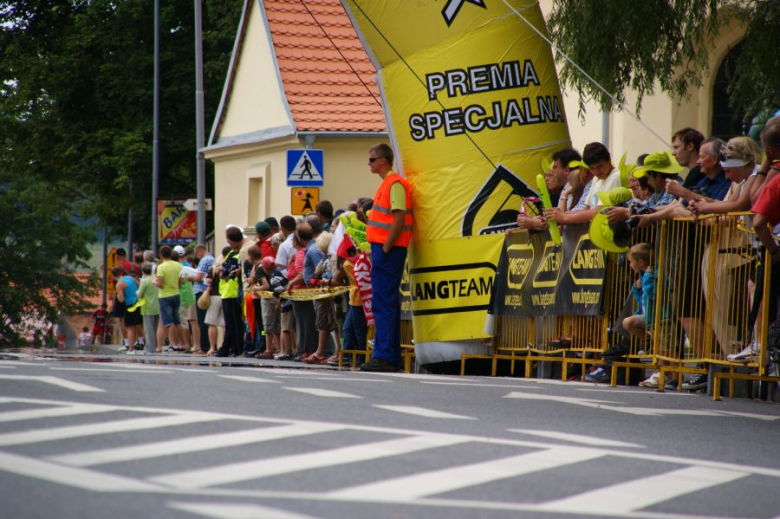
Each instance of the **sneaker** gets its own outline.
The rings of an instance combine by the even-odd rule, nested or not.
[[[649,388],[658,388],[659,384],[659,372],[655,371],[651,376],[639,383],[639,386]]]
[[[124,346],[118,350],[120,353],[124,353],[128,351],[128,347],[126,345]]]
[[[727,361],[732,362],[747,363],[753,361],[760,353],[760,348],[756,342],[752,342],[750,344],[738,353],[732,354],[727,355]]]
[[[127,349],[124,353],[128,355],[135,355],[136,351],[135,350]]]
[[[589,382],[606,382],[610,380],[611,375],[604,366],[598,366],[597,368],[589,373],[585,376],[585,380]]]
[[[677,391],[678,387],[677,377],[675,376],[672,378],[666,378],[665,380],[664,389],[666,390],[673,391]]]
[[[376,358],[372,358],[371,360],[363,364],[359,367],[360,371],[373,372],[398,372],[402,371],[402,366],[393,364],[385,360]]]
[[[602,353],[602,357],[622,357],[630,353],[630,346],[621,342],[609,349]]]
[[[293,360],[294,356],[292,353],[280,353],[274,356],[274,360],[285,361],[289,361]]]
[[[699,390],[707,387],[708,379],[708,374],[696,374],[681,386],[685,390]]]

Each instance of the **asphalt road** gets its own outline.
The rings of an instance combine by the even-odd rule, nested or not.
[[[607,517],[663,519],[780,517],[780,405],[739,399],[714,402],[706,396],[550,380],[359,373],[270,362],[234,365],[172,356],[155,360],[124,356],[95,357],[5,355],[0,362],[0,517],[15,518],[285,519]]]

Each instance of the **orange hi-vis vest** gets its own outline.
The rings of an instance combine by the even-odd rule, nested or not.
[[[370,243],[384,244],[388,237],[394,219],[392,214],[390,196],[391,186],[396,182],[400,182],[404,187],[406,194],[406,211],[403,229],[394,246],[408,247],[412,236],[412,222],[411,199],[408,182],[396,173],[390,173],[385,178],[375,194],[374,203],[367,221],[367,238]]]

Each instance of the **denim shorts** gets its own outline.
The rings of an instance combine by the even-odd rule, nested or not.
[[[180,295],[177,295],[166,298],[159,298],[160,316],[164,327],[166,328],[173,325],[181,325],[180,314]]]

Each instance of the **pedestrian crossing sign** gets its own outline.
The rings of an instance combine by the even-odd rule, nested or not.
[[[288,186],[319,187],[323,186],[324,164],[324,150],[306,149],[304,150],[287,150],[287,182]]]
[[[303,216],[315,210],[316,206],[319,201],[319,189],[317,188],[295,187],[291,189],[291,214]]]

